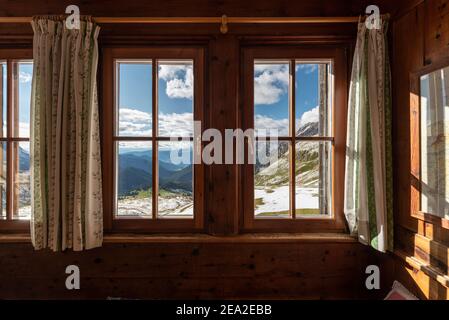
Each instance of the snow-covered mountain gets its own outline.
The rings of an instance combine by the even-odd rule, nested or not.
[[[319,133],[319,123],[317,122],[310,122],[303,124],[297,131],[296,136],[300,136],[307,137],[317,136]]]
[[[288,143],[271,142],[278,145],[277,152],[277,160],[275,152],[277,151],[272,151],[273,157],[269,164],[264,165],[257,161],[255,171],[256,175],[255,180],[256,186],[269,186],[273,187],[288,184],[289,178],[289,154]],[[307,187],[315,187],[318,185],[319,173],[319,144],[312,142],[296,142],[296,182],[298,186]],[[305,137],[317,136],[319,132],[319,122],[305,122],[297,131],[297,136],[307,136]],[[269,146],[267,149],[271,149]]]

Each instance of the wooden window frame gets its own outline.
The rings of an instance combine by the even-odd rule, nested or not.
[[[300,61],[317,61],[324,60],[332,62],[334,74],[334,86],[332,106],[332,148],[332,202],[333,214],[325,218],[316,218],[272,219],[268,218],[258,219],[254,218],[254,180],[253,165],[245,164],[240,167],[240,173],[242,188],[241,194],[242,210],[240,228],[243,232],[279,232],[284,233],[301,232],[347,232],[343,209],[345,165],[347,105],[348,89],[348,63],[346,46],[312,45],[293,46],[269,45],[265,46],[244,47],[241,69],[243,73],[241,117],[240,124],[243,130],[254,128],[254,61],[259,60]],[[321,137],[317,139],[313,137],[307,140],[325,141]],[[294,71],[289,82],[294,85]],[[291,133],[290,143],[297,140]],[[294,92],[291,92],[290,101],[294,101]],[[292,114],[292,103],[294,109],[294,103],[290,102],[290,114]],[[290,130],[294,120],[290,118]],[[290,170],[290,175],[294,174],[294,170]]]
[[[31,138],[15,137],[13,134],[13,128],[12,124],[18,114],[13,109],[18,92],[17,87],[13,85],[13,67],[15,63],[25,60],[32,60],[33,56],[32,49],[8,49],[0,48],[0,61],[7,63],[7,137],[0,137],[0,142],[7,142],[7,196],[7,219],[0,219],[0,232],[29,232],[30,226],[30,220],[23,220],[13,219],[14,205],[12,188],[14,183],[13,169],[13,145],[22,142],[29,142]]]
[[[116,217],[115,184],[115,142],[117,138],[115,134],[116,117],[115,100],[116,73],[115,62],[119,60],[152,60],[152,114],[153,120],[157,119],[157,81],[155,68],[157,61],[172,60],[193,60],[194,84],[194,120],[204,122],[204,95],[205,53],[203,47],[181,46],[175,47],[108,47],[103,49],[102,70],[103,91],[101,109],[103,187],[104,215],[104,232],[135,232],[191,233],[204,231],[204,164],[194,164],[193,176],[194,182],[194,219],[178,218],[171,218],[157,219],[157,212],[153,210],[152,218],[122,217]],[[157,162],[157,142],[167,140],[156,135],[156,128],[153,124],[153,133],[151,137],[142,138],[136,137],[131,141],[142,140],[152,142],[153,167],[152,172],[153,186],[157,186],[158,177]],[[201,152],[201,142],[195,141],[192,137],[195,152]],[[155,205],[158,191],[152,193],[153,209]]]
[[[449,230],[449,220],[444,218],[439,217],[421,210],[421,125],[421,77],[425,75],[449,66],[449,57],[436,63],[423,68],[410,74],[410,166],[410,218],[419,220],[447,230]]]

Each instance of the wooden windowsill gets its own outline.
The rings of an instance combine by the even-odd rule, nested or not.
[[[231,236],[217,236],[201,234],[186,234],[160,235],[117,234],[105,235],[104,240],[104,244],[137,243],[356,243],[357,239],[348,234],[332,233],[316,233],[306,234],[246,234]],[[26,234],[0,234],[0,243],[30,243],[30,236]]]
[[[407,255],[404,251],[400,250],[395,250],[394,253],[396,256],[412,268],[421,271],[429,277],[442,285],[447,288],[449,288],[449,277],[436,268],[430,265],[425,263],[417,258],[416,257]]]

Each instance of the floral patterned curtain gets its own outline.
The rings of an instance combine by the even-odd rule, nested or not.
[[[345,214],[351,233],[359,236],[359,241],[383,252],[393,249],[392,153],[391,142],[391,80],[387,41],[388,17],[382,17],[382,23],[380,29],[368,28],[365,23],[359,23],[357,41],[354,58],[351,78],[348,114],[345,183]]]
[[[81,18],[80,29],[68,29],[64,21],[57,17],[35,17],[31,23],[34,31],[33,50],[34,63],[31,106],[32,112],[31,142],[32,182],[32,210],[31,227],[32,243],[36,249],[49,248],[54,251],[65,250],[71,248],[76,251],[101,246],[103,237],[103,220],[100,146],[99,119],[96,82],[98,58],[98,47],[97,40],[99,29],[89,18]]]

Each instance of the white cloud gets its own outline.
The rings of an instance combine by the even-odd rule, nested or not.
[[[254,90],[254,104],[257,105],[264,104],[268,105],[277,103],[283,94],[287,92],[289,81],[289,72],[288,65],[282,64],[265,65],[261,64],[255,65]]]
[[[193,69],[192,65],[175,65],[161,64],[159,67],[159,78],[160,78],[166,81],[166,93],[168,97],[173,99],[178,98],[192,99],[193,95]]]
[[[120,148],[120,152],[139,151],[148,151],[152,149],[152,142],[150,141],[131,141],[133,142],[127,141],[120,141],[118,144]]]
[[[145,112],[129,108],[120,108],[119,117],[119,131],[121,136],[152,136],[152,117],[150,113]],[[173,136],[177,136],[184,137],[193,136],[193,113],[175,113],[169,114],[159,113],[159,135],[168,137]]]
[[[289,119],[282,119],[278,120],[268,117],[260,115],[256,115],[255,120],[255,127],[258,135],[261,136],[274,135],[276,131],[278,136],[287,136],[289,127]]]
[[[120,136],[151,136],[152,120],[151,114],[149,113],[129,108],[120,108]],[[167,114],[161,113],[159,116],[159,135],[167,137],[186,137],[193,136],[193,113],[177,113]],[[274,119],[266,116],[256,115],[255,120],[255,126],[260,136],[274,135],[277,129],[278,136],[287,136],[289,127],[289,119]],[[318,122],[319,118],[319,108],[318,106],[313,109],[304,113],[301,118],[296,120],[298,124],[300,126],[310,122]],[[21,130],[28,130],[25,123],[22,129],[21,123]],[[141,146],[146,146],[144,142]],[[136,148],[134,143],[133,148]]]
[[[161,113],[159,116],[159,135],[163,136],[184,137],[193,136],[193,113],[179,113],[165,114]]]
[[[175,142],[159,142],[158,147],[159,151],[169,151],[174,152],[170,155],[172,163],[181,164],[192,164],[191,153],[191,148],[193,148],[193,142],[189,141],[177,141]]]
[[[27,83],[32,81],[32,74],[25,72],[21,72],[23,71],[19,72],[19,82],[22,83]]]
[[[258,135],[261,136],[273,135],[277,129],[278,136],[288,136],[289,132],[289,119],[275,119],[265,116],[260,115],[256,115],[255,120],[255,127]],[[319,108],[318,106],[304,113],[300,119],[296,119],[296,124],[297,129],[305,124],[315,122],[319,122]]]
[[[310,74],[316,71],[318,67],[318,65],[316,64],[297,64],[296,67],[296,71],[302,70],[305,74]]]
[[[304,113],[301,118],[300,123],[302,125],[309,123],[315,122],[319,122],[319,106],[316,107]]]
[[[296,119],[296,128],[297,130],[301,127],[309,123],[318,122],[319,122],[319,106],[316,107],[304,113],[300,119]]]
[[[120,135],[125,136],[151,136],[151,123],[152,121],[150,112],[148,113],[134,109],[126,108],[120,108],[119,113],[119,131]]]

